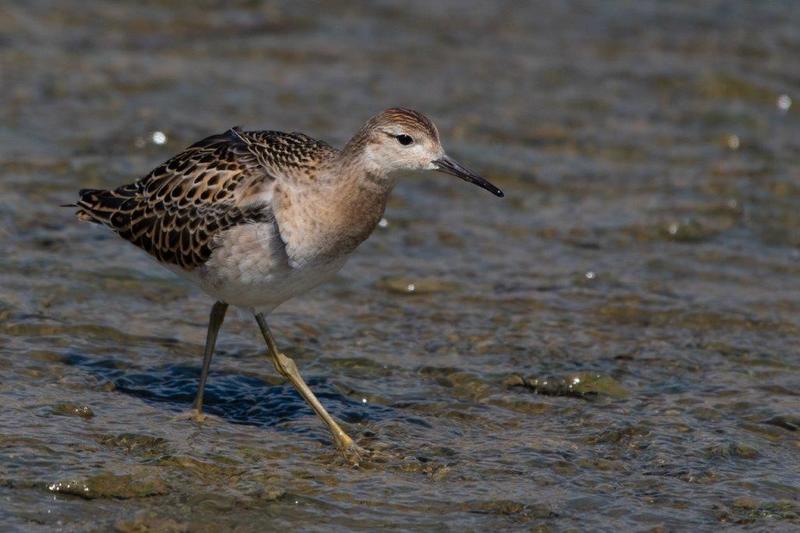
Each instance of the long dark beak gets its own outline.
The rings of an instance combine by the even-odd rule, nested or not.
[[[473,171],[461,165],[447,156],[443,156],[442,158],[432,161],[438,171],[456,176],[464,180],[487,190],[498,197],[504,197],[504,192]]]

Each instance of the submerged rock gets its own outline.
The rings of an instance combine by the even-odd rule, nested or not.
[[[114,524],[114,530],[120,533],[142,533],[147,532],[180,533],[185,532],[190,530],[190,524],[176,521],[170,518],[165,518],[149,514],[140,516],[132,520],[120,520]]]
[[[531,505],[511,500],[499,499],[495,500],[472,502],[466,502],[463,506],[464,510],[471,513],[507,516],[512,516],[523,521],[532,519],[553,518],[559,515],[546,505]]]
[[[800,417],[796,416],[788,416],[778,415],[764,421],[764,424],[767,424],[780,427],[787,430],[792,431],[798,431],[800,428]]]
[[[600,395],[610,396],[616,398],[622,398],[627,396],[628,392],[617,380],[606,375],[595,373],[579,373],[561,377],[556,376],[543,378],[533,377],[526,378],[516,374],[510,376],[503,381],[507,387],[523,387],[538,394],[556,396],[568,396],[586,399],[592,399]]]
[[[609,428],[598,433],[590,436],[586,439],[589,444],[612,444],[629,443],[635,440],[645,438],[651,436],[651,428],[643,424],[627,425]]]
[[[378,287],[392,293],[411,295],[431,294],[445,292],[451,292],[459,288],[456,283],[439,279],[427,278],[416,279],[403,277],[385,277],[378,282]]]
[[[741,442],[732,442],[725,444],[721,444],[710,446],[705,449],[706,456],[711,459],[716,458],[729,458],[752,459],[758,458],[760,454],[757,449]]]
[[[702,223],[695,219],[691,219],[681,222],[672,222],[662,229],[661,234],[667,239],[678,242],[689,243],[699,243],[710,239],[714,237],[719,233],[718,229]]]
[[[795,522],[800,518],[800,512],[796,503],[787,500],[767,501],[760,501],[748,496],[742,496],[734,500],[729,507],[722,505],[715,505],[715,513],[718,520],[743,525],[766,521],[774,525],[769,530],[782,529],[774,522],[783,520]]]
[[[52,413],[56,415],[67,416],[76,416],[86,419],[94,418],[94,414],[92,410],[89,406],[76,404],[67,402],[62,402],[53,406]]]
[[[95,437],[96,441],[105,446],[122,449],[127,453],[135,453],[149,455],[159,455],[165,452],[167,446],[167,442],[164,438],[132,433],[124,433],[117,435],[99,435]]]
[[[58,481],[49,485],[48,489],[53,492],[77,496],[87,499],[109,498],[126,499],[166,494],[169,487],[159,478],[154,475],[119,475],[106,472],[84,479],[74,479]]]

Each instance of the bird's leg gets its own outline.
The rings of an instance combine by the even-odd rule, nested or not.
[[[269,354],[276,369],[279,373],[291,382],[305,400],[322,420],[326,423],[332,434],[337,447],[348,461],[356,465],[369,453],[356,444],[350,436],[345,433],[339,425],[327,411],[304,381],[300,374],[294,361],[290,358],[279,352],[275,341],[262,313],[256,313],[255,317],[268,348]]]
[[[215,348],[216,341],[219,330],[222,324],[228,307],[227,303],[219,301],[213,305],[210,315],[204,354],[203,365],[198,389],[191,415],[192,418],[198,421],[202,421],[206,418],[202,411],[204,389],[208,376],[211,362]]]

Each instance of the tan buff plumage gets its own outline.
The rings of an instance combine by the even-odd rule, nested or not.
[[[245,132],[235,128],[192,145],[139,180],[112,190],[80,190],[77,218],[104,225],[179,274],[191,280],[217,300],[211,312],[201,377],[194,407],[194,418],[202,420],[203,393],[217,336],[229,304],[253,311],[276,369],[289,380],[329,428],[339,449],[355,463],[368,453],[355,444],[319,402],[302,379],[293,361],[279,351],[264,316],[283,302],[310,289],[334,275],[359,244],[377,227],[395,182],[396,170],[437,170],[458,176],[502,197],[502,191],[445,155],[434,123],[421,113],[403,108],[391,108],[370,119],[340,151],[302,134],[271,131]]]
[[[271,206],[254,200],[254,196],[272,185],[277,176],[301,173],[312,175],[320,161],[332,156],[337,152],[326,144],[301,134],[287,134],[279,132],[243,132],[235,128],[223,134],[209,137],[191,146],[155,169],[141,180],[112,190],[80,190],[78,218],[102,224],[164,263],[191,270],[204,264],[210,257],[218,235],[234,226],[260,222],[269,223],[273,218]]]

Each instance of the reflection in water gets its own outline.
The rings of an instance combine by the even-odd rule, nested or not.
[[[212,375],[213,380],[208,384],[204,403],[208,404],[208,412],[232,423],[250,424],[267,427],[279,425],[298,417],[314,414],[288,383],[271,386],[259,378],[243,375]],[[79,355],[65,357],[64,363],[84,369],[96,378],[113,386],[113,390],[155,403],[177,412],[184,412],[190,409],[198,388],[199,374],[198,366],[172,365],[162,365],[148,368],[122,367],[116,359],[95,360]],[[351,400],[336,391],[326,379],[308,380],[319,397],[331,403],[330,411],[350,423],[367,422],[372,418],[386,418],[390,416],[388,409],[377,406],[366,406],[366,400],[359,401]]]

